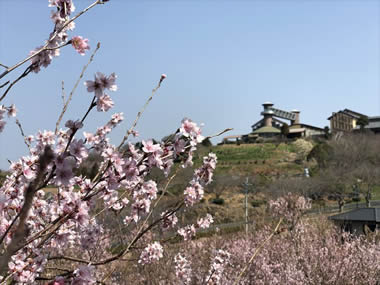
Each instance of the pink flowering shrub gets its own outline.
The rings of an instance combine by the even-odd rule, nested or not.
[[[125,283],[143,284],[153,279],[155,284],[232,284],[236,281],[240,284],[377,284],[380,277],[379,246],[377,239],[372,237],[356,237],[343,233],[325,218],[317,216],[299,219],[293,228],[289,228],[287,224],[280,224],[280,228],[265,246],[260,248],[265,240],[273,233],[273,226],[269,224],[247,235],[237,234],[230,236],[215,236],[172,245],[165,252],[159,263],[120,280]],[[297,214],[289,215],[291,211],[303,211],[309,207],[294,195],[294,201],[300,208],[284,210],[285,216],[293,217]],[[270,202],[276,204],[290,198],[288,194],[285,198]],[[236,279],[239,274],[247,266],[240,280]],[[259,249],[256,255],[251,261],[252,255]]]

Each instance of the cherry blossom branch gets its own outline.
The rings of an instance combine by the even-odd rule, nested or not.
[[[133,130],[136,126],[140,118],[152,99],[156,92],[160,87],[162,82],[166,77],[166,75],[162,74],[158,83],[156,87],[152,90],[152,94],[151,95],[145,103],[141,110],[138,113],[134,122],[128,131],[127,131],[118,147],[117,148],[119,151],[124,144]],[[104,174],[110,166],[110,160],[103,168],[99,170],[97,174],[91,181],[95,181],[104,175]]]
[[[18,212],[16,216],[14,218],[11,223],[6,230],[2,236],[1,235],[0,241],[0,245],[2,244],[4,239],[7,235],[10,230],[13,226],[16,221],[19,217],[21,213],[21,212],[22,211]]]
[[[79,84],[79,83],[83,77],[86,70],[89,65],[93,60],[96,53],[100,47],[100,43],[98,41],[96,48],[92,54],[88,62],[83,68],[81,73],[72,90],[70,93],[69,97],[65,103],[62,111],[56,123],[55,134],[57,134],[59,125],[62,119],[64,114],[66,111],[69,104],[76,89]]]
[[[74,257],[66,256],[57,256],[49,257],[48,260],[66,260],[81,263],[87,264],[91,263],[92,266],[98,266],[107,264],[114,261],[122,259],[125,254],[129,252],[131,248],[145,233],[149,231],[163,220],[169,217],[179,210],[185,203],[181,202],[170,211],[169,211],[164,215],[153,222],[147,227],[139,233],[133,238],[131,242],[125,249],[121,251],[117,254],[111,257],[95,262],[89,261],[91,260],[82,259]],[[114,270],[101,281],[104,282],[113,274]]]
[[[17,68],[36,56],[45,51],[49,49],[48,47],[49,45],[58,35],[61,32],[70,24],[75,20],[92,8],[99,4],[103,4],[109,0],[97,0],[89,6],[80,12],[75,16],[72,18],[68,20],[56,31],[54,33],[45,44],[43,47],[33,54],[11,67],[10,67],[0,75],[0,79]]]
[[[155,222],[154,222],[150,225],[144,230],[143,229],[145,226],[148,220],[151,216],[154,210],[155,209],[167,190],[171,182],[176,176],[178,173],[178,168],[176,172],[176,173],[169,178],[160,196],[147,216],[144,221],[142,225],[137,232],[136,235],[129,244],[125,250],[120,253],[122,253],[120,257],[121,259],[125,255],[134,244],[148,231],[162,220],[172,215],[180,209],[184,204],[184,202],[181,202],[174,211],[169,212],[164,215]],[[114,268],[102,281],[103,282],[104,282],[112,275],[115,270]]]
[[[238,284],[243,275],[248,268],[250,264],[251,264],[255,257],[259,252],[271,239],[278,231],[279,227],[283,220],[281,217],[275,228],[269,237],[257,248],[252,256],[246,265],[240,273],[233,284],[234,285]]]
[[[66,215],[61,219],[59,218],[55,221],[47,228],[38,233],[24,244],[16,249],[18,250],[24,247],[34,240],[40,238],[42,234],[48,231],[58,223],[58,227],[54,230],[49,233],[49,237],[63,224],[72,213],[68,214],[70,215]],[[41,189],[47,186],[47,185],[53,176],[54,176],[55,166],[54,166],[48,178],[40,185],[36,189],[36,191]],[[96,97],[94,96],[86,112],[81,121],[83,123],[86,118],[91,110],[95,105],[96,107],[95,101]],[[66,152],[70,144],[78,129],[74,129],[69,139],[64,152]],[[47,238],[43,240],[45,241],[49,238]],[[57,222],[62,222],[60,223]]]
[[[30,183],[25,192],[24,203],[20,211],[19,223],[16,229],[13,237],[10,243],[5,250],[5,251],[0,260],[0,274],[4,275],[8,269],[8,263],[12,255],[16,252],[20,244],[25,237],[26,233],[26,219],[27,219],[38,184],[42,181],[45,174],[45,170],[52,159],[53,155],[52,151],[50,147],[45,147],[44,153],[40,156],[39,161],[39,166],[36,179],[31,183]]]

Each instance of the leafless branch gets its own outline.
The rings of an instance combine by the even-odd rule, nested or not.
[[[61,85],[61,89],[62,91],[61,96],[63,103],[64,106],[65,104],[65,99],[66,101],[65,97],[66,98],[64,86],[64,81],[62,81]]]
[[[19,120],[17,119],[16,118],[16,123],[20,131],[22,136],[23,136],[24,142],[28,148],[30,152],[30,146],[29,142],[28,142],[24,132],[21,124]]]
[[[212,138],[217,137],[225,133],[233,130],[233,128],[228,128],[216,134],[209,136],[205,137],[204,140]]]
[[[30,64],[25,70],[19,77],[10,84],[2,96],[1,95],[0,102],[5,98],[5,97],[12,87],[20,80],[28,75],[32,70],[32,68],[34,64]]]
[[[1,85],[0,84],[0,89],[4,87],[8,84],[10,83],[9,79],[8,81]]]
[[[140,118],[148,105],[157,91],[160,87],[162,82],[162,78],[161,78],[157,86],[152,90],[152,94],[151,95],[146,102],[142,108],[138,113],[136,118],[130,129],[127,131],[120,144],[118,147],[118,150],[121,150],[120,149],[126,141],[136,126]]]

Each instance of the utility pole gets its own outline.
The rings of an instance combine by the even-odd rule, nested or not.
[[[252,184],[249,184],[248,177],[246,177],[246,182],[243,184],[245,192],[245,233],[248,234],[248,196],[249,186],[252,186]]]

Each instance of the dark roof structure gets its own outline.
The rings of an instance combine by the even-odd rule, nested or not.
[[[350,211],[332,216],[329,217],[329,219],[339,221],[355,221],[376,222],[380,222],[380,208],[376,208],[375,207],[371,208],[361,208]]]
[[[329,120],[336,114],[341,113],[348,115],[349,116],[350,116],[355,119],[360,119],[358,118],[365,116],[363,117],[367,117],[366,115],[347,109],[345,109],[337,112],[333,112],[331,116],[326,119]]]
[[[262,119],[260,120],[251,126],[251,127],[253,131],[262,127],[266,124],[264,124],[264,119]],[[284,124],[286,123],[276,118],[272,118],[272,123],[273,121],[274,125],[280,128],[283,124]]]
[[[289,126],[290,129],[295,128],[305,128],[312,129],[320,131],[325,131],[323,130],[325,129],[314,126],[306,124],[300,123],[299,124],[295,124],[291,126]]]

